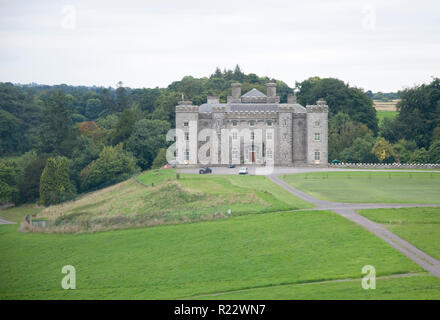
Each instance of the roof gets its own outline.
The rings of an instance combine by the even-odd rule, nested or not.
[[[260,91],[255,88],[254,88],[252,89],[245,94],[241,96],[243,97],[265,97],[267,96]]]

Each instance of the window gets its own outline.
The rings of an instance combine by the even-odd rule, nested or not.
[[[314,137],[314,141],[320,141],[321,140],[320,137],[320,133],[315,133]]]
[[[236,160],[239,159],[239,152],[235,147],[232,151],[232,158]]]
[[[237,140],[238,138],[238,132],[233,132],[232,134],[232,138],[233,140]]]
[[[270,127],[272,126],[272,121],[267,121],[267,126],[271,126]]]
[[[319,127],[320,125],[320,121],[315,121],[314,124],[315,127]]]
[[[189,124],[188,121],[184,121],[186,122],[183,122],[183,126],[186,127],[188,127]]]
[[[271,148],[267,148],[266,153],[267,159],[273,159],[273,153]]]
[[[188,141],[189,141],[189,132],[185,132],[185,140]]]
[[[186,150],[184,156],[184,160],[189,160],[189,150]]]
[[[255,121],[250,121],[249,123],[251,127],[255,126]]]
[[[237,126],[237,121],[233,120],[235,121],[232,121],[232,126]]]
[[[254,140],[255,137],[254,132],[251,132],[250,135],[250,140]]]
[[[266,140],[272,140],[273,136],[272,132],[266,132]]]
[[[319,161],[320,159],[320,151],[315,151],[315,161]]]

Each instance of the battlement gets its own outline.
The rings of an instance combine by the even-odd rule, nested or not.
[[[212,112],[223,112],[223,114],[226,110],[226,107],[224,106],[213,106],[212,108]]]
[[[198,106],[193,106],[191,101],[180,101],[178,106],[176,106],[176,112],[198,112]],[[187,103],[189,102],[191,104],[183,104],[183,103]],[[182,102],[182,104],[180,103]]]
[[[326,105],[307,105],[306,107],[307,113],[328,113],[328,106]]]
[[[321,99],[318,100],[316,105],[308,105],[307,104],[306,109],[308,113],[314,113],[312,112],[319,113],[328,113],[328,105],[327,105],[325,100],[321,98]]]
[[[293,105],[283,104],[282,105],[278,105],[278,112],[294,112],[294,108],[295,109]]]

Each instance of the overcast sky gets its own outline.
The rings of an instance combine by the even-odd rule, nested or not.
[[[254,73],[283,80],[290,86],[311,76],[336,77],[352,85],[368,90],[388,92],[427,82],[434,76],[440,77],[440,1],[308,1],[248,0],[195,1],[189,0],[161,1],[44,1],[0,0],[0,82],[28,83],[115,86],[118,80],[131,87],[164,87],[186,75],[200,77],[212,75],[216,67],[232,69],[237,63],[245,73]]]

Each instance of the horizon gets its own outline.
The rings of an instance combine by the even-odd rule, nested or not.
[[[290,87],[312,76],[337,78],[352,86],[375,92],[394,92],[425,83],[440,75],[440,48],[439,21],[440,7],[435,1],[422,1],[414,4],[410,1],[351,1],[294,3],[286,1],[226,1],[210,3],[194,0],[183,3],[166,1],[160,3],[133,1],[123,5],[116,1],[84,1],[66,2],[40,1],[36,3],[17,1],[10,3],[0,0],[0,81],[21,84],[29,84],[115,87],[118,81],[131,88],[164,88],[188,75],[198,78],[208,77],[216,68],[233,69],[237,63],[243,72],[282,80]]]

